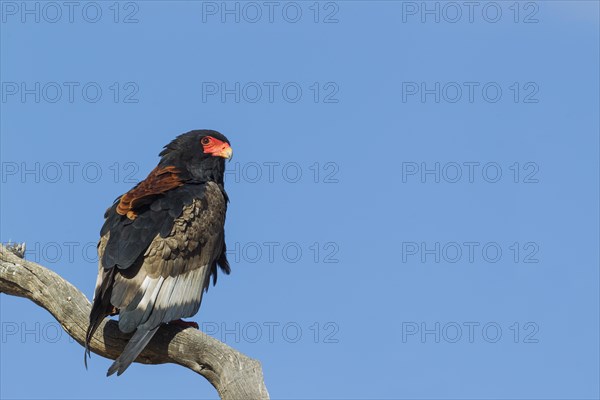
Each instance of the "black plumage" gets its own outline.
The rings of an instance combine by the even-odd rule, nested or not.
[[[104,268],[111,268],[115,266],[121,269],[128,269],[134,262],[148,247],[157,234],[164,238],[171,232],[175,219],[180,216],[185,206],[189,206],[195,198],[203,200],[206,207],[206,202],[204,198],[205,184],[190,184],[170,190],[156,197],[148,207],[133,220],[121,215],[116,212],[118,201],[105,213],[105,222],[101,230],[101,237],[110,232],[110,237],[107,243],[101,260]]]
[[[145,179],[128,192],[118,198],[105,214],[105,222],[100,233],[101,238],[98,245],[99,271],[86,340],[86,354],[89,354],[89,344],[96,329],[107,315],[119,314],[119,329],[126,333],[135,332],[125,349],[109,369],[108,376],[115,372],[119,375],[133,362],[162,324],[194,315],[199,309],[203,294],[208,288],[211,275],[215,284],[218,267],[227,274],[231,271],[226,256],[224,225],[228,198],[223,185],[224,159],[231,157],[232,152],[228,140],[217,131],[191,131],[176,138],[160,153],[161,159],[158,165]]]

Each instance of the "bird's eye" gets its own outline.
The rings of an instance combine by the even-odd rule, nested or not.
[[[201,144],[204,145],[208,145],[210,143],[210,139],[207,137],[203,137],[201,140]]]

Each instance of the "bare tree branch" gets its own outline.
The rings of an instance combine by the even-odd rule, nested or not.
[[[136,360],[141,363],[150,364],[175,363],[190,369],[206,378],[216,389],[222,399],[268,399],[269,395],[265,386],[261,366],[259,362],[246,356],[198,330],[164,325]],[[22,259],[0,244],[0,293],[28,298],[51,313],[71,337],[83,346],[91,304],[81,291],[52,271],[35,263]],[[117,358],[124,348],[131,335],[120,333],[117,322],[106,319],[98,329],[91,342],[91,349],[94,353],[112,359]]]

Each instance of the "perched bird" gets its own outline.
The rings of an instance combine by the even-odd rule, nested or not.
[[[122,353],[109,368],[107,375],[122,374],[146,346],[162,324],[172,322],[190,325],[180,319],[197,314],[203,293],[208,290],[211,275],[215,285],[217,278],[217,266],[226,274],[230,274],[230,267],[226,258],[224,227],[228,198],[224,188],[225,159],[231,159],[232,150],[226,136],[211,130],[195,130],[181,135],[165,146],[158,164],[146,178],[129,191],[116,199],[113,205],[106,211],[98,245],[99,269],[85,346],[86,351],[85,362],[90,354],[89,345],[95,331],[106,316],[119,314],[119,330],[125,333],[135,332]]]

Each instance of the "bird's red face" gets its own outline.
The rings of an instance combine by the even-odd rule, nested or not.
[[[201,144],[203,147],[203,151],[205,154],[209,154],[213,156],[231,159],[233,153],[232,149],[228,143],[215,138],[211,136],[204,136],[201,140]]]
[[[160,154],[161,158],[159,165],[160,168],[172,167],[177,170],[178,180],[182,182],[204,182],[213,181],[222,184],[224,179],[225,165],[224,159],[231,159],[233,152],[228,139],[222,134],[213,130],[194,130],[178,136],[167,145]]]

